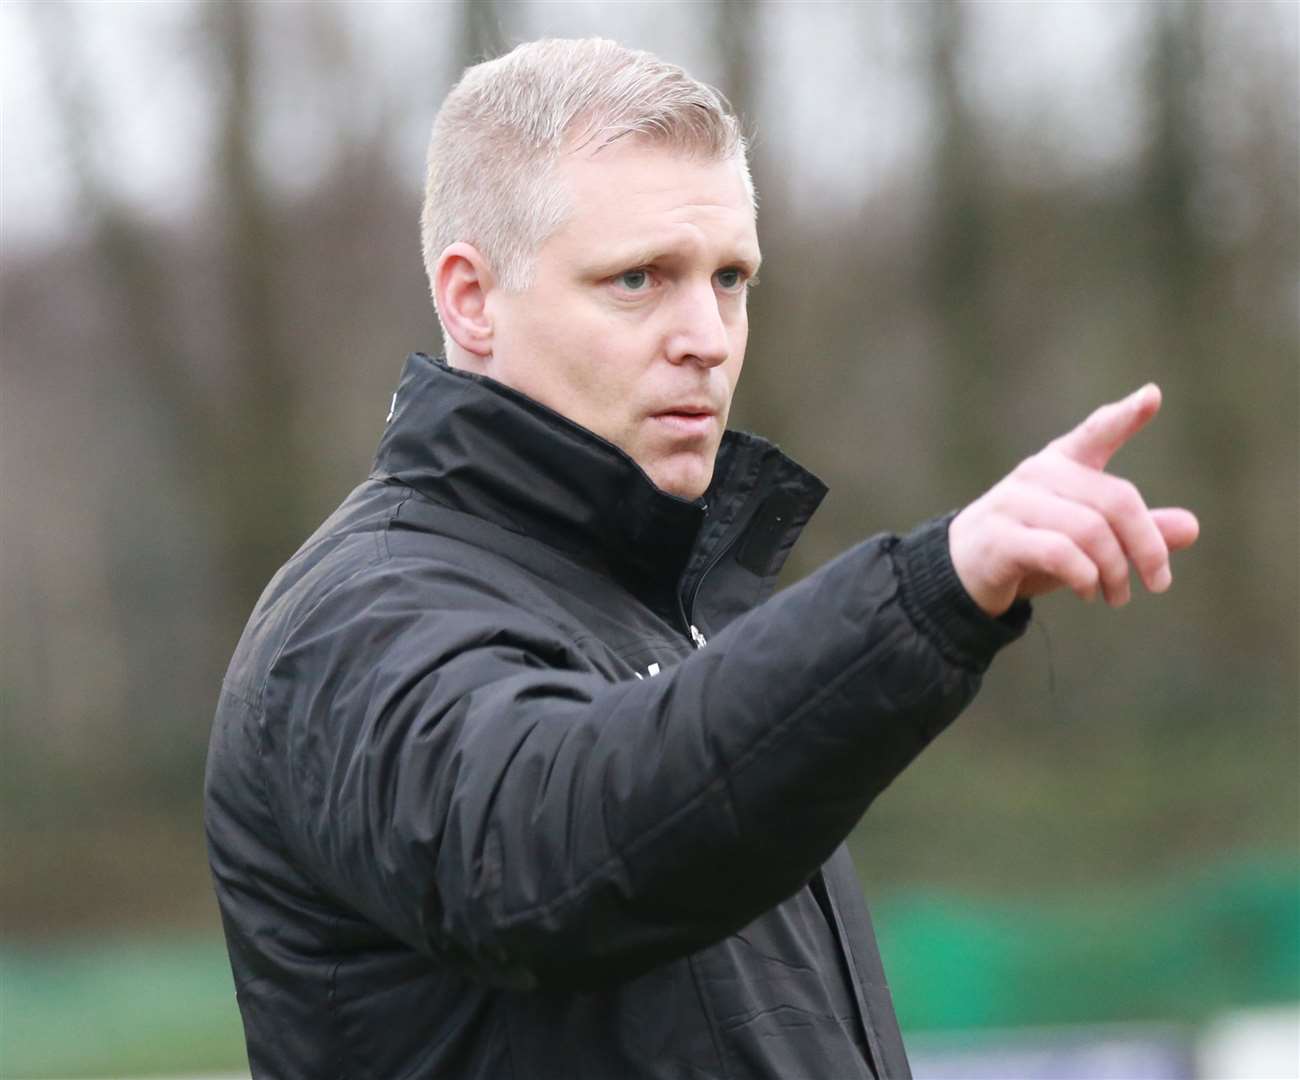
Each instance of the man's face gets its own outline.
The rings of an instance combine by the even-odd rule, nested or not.
[[[559,167],[559,180],[567,184],[574,209],[567,222],[539,248],[532,286],[520,292],[492,291],[486,301],[493,326],[492,353],[483,370],[614,443],[632,457],[660,489],[690,500],[701,496],[709,484],[747,343],[746,291],[760,260],[753,210],[736,161],[704,162],[627,138],[593,154],[585,151],[566,158]]]

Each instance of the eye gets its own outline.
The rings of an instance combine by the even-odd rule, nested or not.
[[[730,267],[718,271],[715,275],[715,281],[719,287],[728,292],[735,291],[742,287],[746,281],[745,272],[738,268]]]
[[[615,279],[622,288],[630,292],[637,292],[642,291],[650,284],[650,276],[649,271],[643,268],[621,272]]]

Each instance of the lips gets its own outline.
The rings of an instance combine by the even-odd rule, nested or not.
[[[716,416],[716,410],[709,405],[695,405],[688,404],[672,406],[666,409],[660,410],[653,414],[656,417],[678,417],[699,418]]]
[[[695,436],[708,435],[713,431],[718,413],[712,407],[702,404],[680,404],[651,414],[652,420],[681,436]]]

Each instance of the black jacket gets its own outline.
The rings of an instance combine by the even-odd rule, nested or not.
[[[993,653],[1022,630],[1026,612],[989,620],[964,594],[947,557],[946,520],[866,542],[764,603],[793,541],[825,489],[762,439],[729,433],[703,504],[661,493],[619,449],[514,391],[416,354],[408,360],[374,471],[273,579],[254,611],[224,681],[207,763],[206,820],[210,855],[254,1076],[535,1080],[895,1078],[909,1071],[859,885],[842,842],[871,801],[970,700]]]

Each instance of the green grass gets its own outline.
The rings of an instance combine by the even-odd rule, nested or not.
[[[115,941],[73,940],[53,946],[5,947],[0,952],[0,1077],[141,1076],[207,1071],[247,1072],[248,1067],[224,942],[218,937],[159,937]]]
[[[1236,860],[1143,889],[981,900],[952,891],[911,891],[881,898],[875,907],[881,945],[903,1027],[910,1032],[1141,1020],[1199,1024],[1226,1008],[1300,1000],[1300,876],[1288,861]],[[0,948],[0,1077],[128,1077],[248,1071],[225,945],[218,935],[156,935],[107,940],[80,938],[53,945]]]

